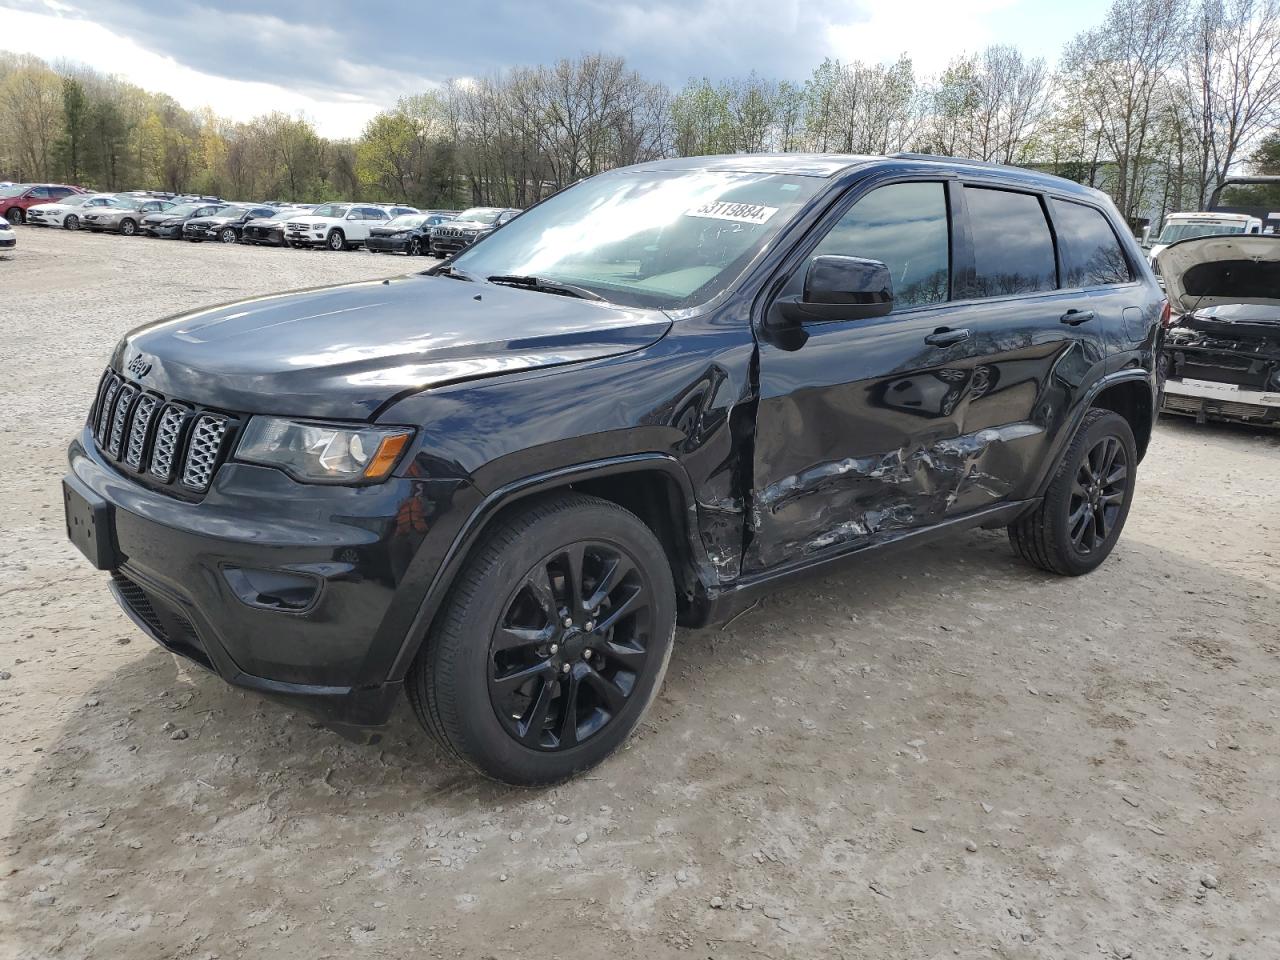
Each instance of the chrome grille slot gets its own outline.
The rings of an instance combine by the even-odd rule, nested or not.
[[[150,473],[163,482],[168,483],[173,479],[174,467],[183,426],[188,411],[184,407],[174,404],[167,404],[162,411],[156,431],[151,460]]]
[[[182,484],[194,490],[202,491],[208,488],[228,427],[228,418],[211,414],[202,414],[196,420],[192,431],[182,476]]]
[[[125,458],[126,464],[136,470],[141,469],[143,455],[149,428],[156,409],[159,405],[159,401],[156,397],[143,393],[138,400],[129,435]]]
[[[105,444],[107,437],[115,400],[122,383],[121,379],[117,376],[112,376],[107,383],[104,388],[98,414],[98,420],[95,431],[96,438],[100,444]]]
[[[138,389],[126,383],[119,390],[112,419],[107,450],[112,457],[119,458],[121,451],[121,446],[125,433],[125,426],[134,400],[138,393]]]
[[[152,364],[138,354],[125,376],[109,368],[103,374],[86,426],[103,458],[141,484],[181,498],[198,499],[207,492],[218,469],[235,440],[242,417],[151,392],[140,382],[150,373]]]

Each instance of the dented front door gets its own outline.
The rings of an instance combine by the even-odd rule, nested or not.
[[[927,525],[940,519],[964,478],[966,454],[956,444],[962,434],[963,398],[974,373],[969,341],[937,345],[925,341],[949,320],[940,310],[927,308],[878,319],[813,325],[802,347],[789,350],[761,342],[750,539],[744,569],[751,572],[870,542],[879,535]]]

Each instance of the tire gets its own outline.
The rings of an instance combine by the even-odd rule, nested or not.
[[[119,231],[122,236],[134,236],[137,232],[137,225],[135,221],[129,218],[124,218],[119,225]]]
[[[367,247],[369,254],[377,254],[381,252],[380,250],[375,248]]]
[[[1066,576],[1077,576],[1091,572],[1104,562],[1120,536],[1132,502],[1136,479],[1137,451],[1132,431],[1126,419],[1110,410],[1090,409],[1062,456],[1040,506],[1008,527],[1010,541],[1023,560],[1043,570]]]
[[[487,777],[522,787],[558,783],[600,763],[623,743],[649,708],[666,672],[672,648],[675,622],[675,596],[670,566],[660,542],[635,515],[610,502],[576,493],[548,499],[494,523],[460,572],[407,678],[408,697],[421,724],[449,750]],[[609,586],[607,571],[624,571]],[[582,558],[575,566],[568,558],[579,549]]]
[[[63,229],[75,231],[79,229],[79,220],[77,215],[69,215],[64,218],[63,225]]]
[[[328,234],[326,242],[329,249],[335,251],[344,251],[350,248],[341,229],[334,229]]]
[[[218,240],[224,244],[235,243],[238,239],[236,232],[232,227],[224,227],[218,234]]]
[[[421,241],[416,237],[410,239],[406,252],[410,256],[421,256],[423,253]]]
[[[12,224],[22,224],[25,220],[25,212],[20,207],[11,207],[5,214],[7,220]]]

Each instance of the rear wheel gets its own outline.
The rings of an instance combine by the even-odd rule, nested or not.
[[[119,228],[121,235],[128,236],[132,236],[136,234],[138,228],[136,222],[130,218],[126,218],[121,221]]]
[[[1023,559],[1039,568],[1063,575],[1076,576],[1095,570],[1112,551],[1127,518],[1135,486],[1137,458],[1136,446],[1129,423],[1120,415],[1105,409],[1090,409],[1061,460],[1040,507],[1008,527],[1011,542]]]
[[[79,230],[79,220],[77,215],[69,215],[64,218],[63,224],[63,228],[67,230]]]
[[[675,600],[670,567],[661,544],[636,516],[612,503],[580,494],[551,499],[500,522],[488,533],[461,573],[410,673],[407,685],[411,702],[421,723],[455,754],[487,776],[513,784],[531,786],[559,782],[601,762],[626,740],[652,702],[668,666],[674,632]]]
[[[328,234],[327,241],[327,245],[331,250],[340,251],[350,249],[344,234],[340,229],[334,229]]]
[[[230,227],[225,227],[219,232],[218,237],[219,241],[223,243],[232,243],[236,242],[238,238],[235,230]]]

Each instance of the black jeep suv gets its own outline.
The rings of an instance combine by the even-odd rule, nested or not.
[[[927,542],[962,528],[1007,526],[1016,552],[1037,567],[1066,576],[1091,572],[1110,553],[1124,524],[1157,406],[1154,367],[1163,304],[1160,288],[1110,203],[1098,192],[1036,172],[920,157],[750,156],[666,160],[592,177],[550,198],[447,263],[421,274],[255,299],[139,327],[116,346],[83,430],[72,443],[64,486],[68,536],[105,572],[122,607],[155,640],[232,682],[309,708],[348,733],[384,723],[403,687],[425,727],[484,774],[522,785],[556,782],[600,761],[624,741],[655,696],[672,650],[674,626],[725,619],[766,588],[848,556]]]

